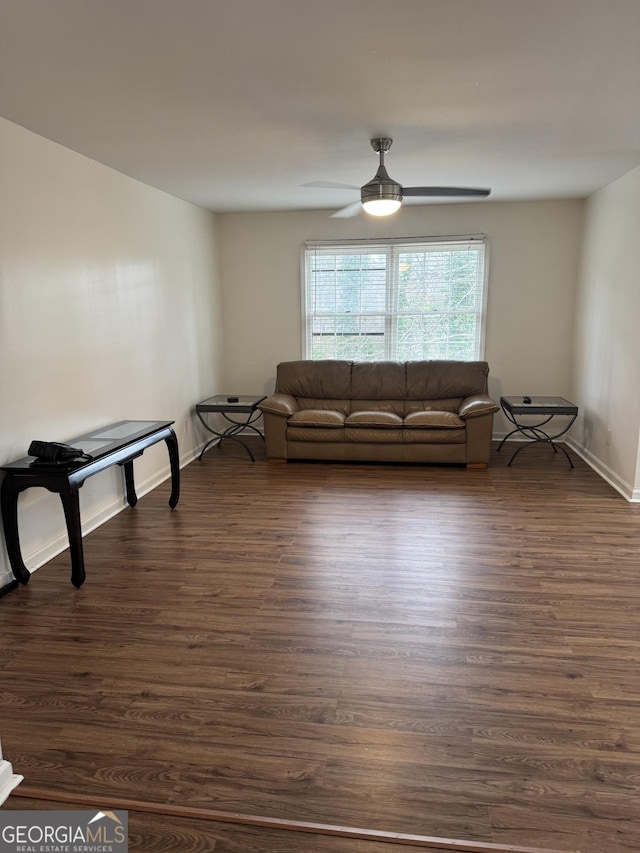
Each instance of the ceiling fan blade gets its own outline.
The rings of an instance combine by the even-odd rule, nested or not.
[[[449,187],[403,187],[402,192],[403,196],[441,197],[486,197],[491,193],[491,189],[473,188]]]
[[[358,200],[330,215],[333,218],[349,218],[354,216],[358,214],[362,209],[362,205],[360,200]]]
[[[346,189],[357,190],[361,189],[357,186],[334,182],[320,181],[315,181],[313,182],[306,183],[301,186],[309,187],[324,188]]]

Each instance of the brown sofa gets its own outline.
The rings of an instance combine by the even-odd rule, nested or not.
[[[258,404],[263,413],[267,454],[270,461],[297,459],[465,464],[469,467],[486,467],[489,462],[493,417],[499,406],[487,395],[488,364],[483,361],[467,362],[443,361],[375,362],[371,363],[334,360],[284,362],[278,365],[275,393]]]

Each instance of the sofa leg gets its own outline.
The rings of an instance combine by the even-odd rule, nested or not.
[[[480,462],[476,463],[467,463],[466,466],[467,469],[487,469],[488,467],[488,463],[485,463]]]

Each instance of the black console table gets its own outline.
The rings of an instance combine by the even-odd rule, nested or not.
[[[123,467],[127,502],[132,508],[137,502],[133,471],[133,459],[141,455],[147,447],[164,440],[168,449],[171,470],[172,484],[169,506],[173,508],[178,504],[180,485],[179,458],[177,438],[171,426],[174,421],[121,421],[70,440],[69,444],[83,450],[87,458],[81,458],[65,464],[36,462],[33,457],[28,456],[0,467],[5,473],[0,490],[0,502],[2,521],[10,564],[17,581],[23,584],[29,583],[30,574],[23,561],[20,548],[17,510],[19,493],[31,487],[43,487],[60,495],[68,533],[72,568],[71,583],[79,589],[85,579],[85,573],[79,500],[79,489],[87,478],[116,464]]]

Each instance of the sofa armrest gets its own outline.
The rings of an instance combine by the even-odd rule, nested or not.
[[[293,396],[276,392],[276,393],[262,401],[258,404],[258,408],[263,412],[264,420],[264,433],[267,456],[270,461],[287,460],[287,419],[299,409],[297,401]]]
[[[299,409],[296,399],[292,396],[280,393],[275,393],[258,404],[258,408],[263,412],[287,418]]]
[[[464,420],[498,412],[499,407],[492,398],[487,395],[477,394],[465,398],[462,402],[458,413],[459,417]]]

